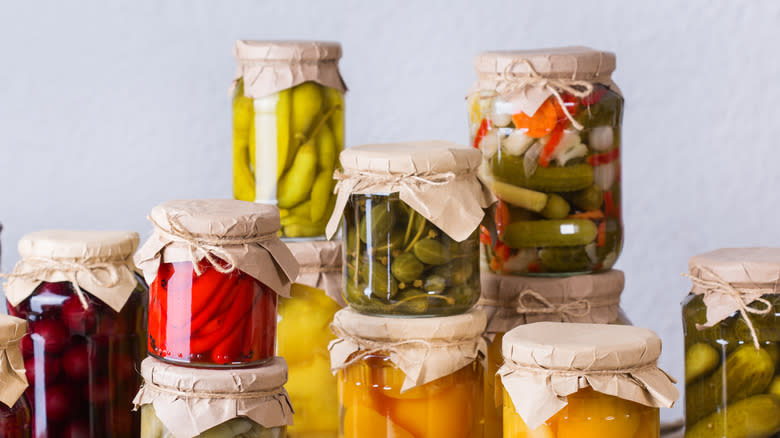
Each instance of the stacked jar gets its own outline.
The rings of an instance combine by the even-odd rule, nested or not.
[[[27,322],[22,319],[0,314],[0,365],[0,402],[0,438],[32,438],[31,408],[24,393],[28,385],[20,345],[27,333]]]
[[[338,373],[341,437],[483,437],[483,393],[486,345],[482,337],[486,322],[484,313],[472,308],[480,296],[478,241],[478,228],[492,199],[475,174],[481,158],[477,151],[445,142],[430,141],[412,143],[358,146],[345,150],[340,157],[343,172],[337,172],[336,207],[327,228],[328,235],[332,237],[341,221],[344,244],[344,298],[349,307],[336,313],[332,328],[339,339],[331,343],[331,365]]]
[[[289,296],[291,281],[298,275],[298,265],[289,250],[277,237],[280,226],[278,211],[274,206],[234,200],[179,200],[164,203],[153,208],[149,216],[155,232],[136,254],[135,260],[150,285],[148,351],[150,356],[140,365],[145,384],[135,398],[136,409],[141,408],[141,438],[227,436],[283,436],[285,427],[292,421],[292,409],[283,386],[287,379],[287,366],[283,358],[275,357],[277,295]]]
[[[27,395],[32,407],[34,436],[88,436],[137,437],[141,419],[132,412],[132,398],[140,383],[137,373],[146,332],[145,312],[147,286],[135,273],[132,257],[140,239],[135,232],[77,231],[43,231],[26,235],[20,240],[18,248],[22,258],[8,278],[5,288],[9,314],[27,320],[30,334],[22,339],[21,346],[29,386]]]
[[[501,343],[504,333],[519,325],[540,321],[613,324],[629,323],[618,307],[624,282],[623,272],[611,270],[622,248],[622,225],[620,209],[620,127],[623,99],[610,76],[615,67],[615,54],[579,47],[526,51],[484,52],[474,60],[478,78],[468,97],[471,145],[483,152],[479,175],[498,199],[491,222],[480,231],[482,279],[482,299],[479,306],[488,314],[489,370],[493,376],[503,362]],[[501,381],[490,379],[487,386],[487,431],[490,436],[502,436]]]

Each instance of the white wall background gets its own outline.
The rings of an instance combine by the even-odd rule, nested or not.
[[[347,144],[438,138],[464,143],[468,140],[464,96],[473,81],[472,57],[481,50],[543,47],[577,44],[612,50],[618,54],[617,80],[625,95],[623,175],[626,246],[618,265],[628,276],[623,305],[635,323],[658,331],[666,342],[662,366],[682,377],[682,348],[679,304],[689,286],[681,276],[690,255],[722,246],[780,245],[775,198],[780,181],[780,144],[777,133],[780,105],[779,3],[770,1],[733,2],[705,0],[636,2],[596,1],[354,1],[112,1],[75,1],[1,2],[0,7],[0,219],[3,223],[4,267],[8,271],[18,259],[14,244],[26,232],[50,228],[150,230],[144,216],[156,203],[173,198],[231,197],[230,112],[228,89],[235,67],[231,52],[234,39],[329,39],[343,43],[342,72],[351,90],[347,99]],[[664,415],[669,419],[680,415],[680,408]]]

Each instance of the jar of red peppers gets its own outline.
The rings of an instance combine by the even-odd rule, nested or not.
[[[141,367],[144,383],[134,402],[142,417],[142,438],[285,438],[285,427],[292,423],[292,408],[286,392],[283,386],[287,380],[287,367],[283,358],[275,357],[259,367],[235,369],[196,369],[173,365],[150,357],[144,360]]]
[[[533,275],[570,275],[608,270],[614,265],[622,246],[620,163],[620,134],[623,98],[610,76],[615,67],[615,54],[579,47],[526,51],[484,52],[474,60],[478,78],[468,98],[472,145],[484,152],[480,175],[500,201],[497,205],[493,230],[483,229],[481,241],[491,272],[502,274]]]
[[[167,361],[194,366],[218,367],[253,366],[273,357],[276,331],[277,294],[289,296],[290,284],[298,274],[298,265],[290,251],[280,240],[277,234],[280,226],[278,209],[270,205],[223,199],[219,200],[185,200],[169,201],[153,208],[149,217],[155,228],[152,237],[139,249],[135,259],[150,285],[148,354]]]
[[[0,438],[32,438],[31,410],[28,401],[23,393],[28,386],[20,344],[27,331],[27,321],[10,316],[0,315]]]
[[[30,385],[26,393],[32,406],[34,436],[87,436],[136,437],[140,426],[139,416],[131,412],[133,395],[140,384],[140,377],[136,371],[140,362],[145,333],[146,285],[135,273],[131,257],[139,242],[139,236],[133,232],[44,231],[25,235],[19,243],[19,252],[22,258],[10,275],[5,287],[9,314],[28,320],[30,336],[23,337],[21,344],[25,368]]]

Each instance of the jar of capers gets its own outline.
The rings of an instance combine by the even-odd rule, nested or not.
[[[478,227],[492,198],[475,175],[481,158],[479,151],[444,142],[422,142],[387,145],[368,145],[347,149],[340,155],[344,173],[338,173],[338,200],[328,231],[332,236],[343,211],[343,239],[345,243],[345,301],[358,312],[379,315],[436,316],[463,313],[472,307],[480,296]]]
[[[282,237],[293,238],[323,237],[326,224],[335,203],[332,174],[338,163],[338,153],[344,148],[344,95],[346,88],[339,72],[337,63],[341,56],[341,47],[338,43],[323,42],[236,41],[234,52],[239,66],[234,85],[233,118],[234,197],[240,200],[275,204],[280,208]]]

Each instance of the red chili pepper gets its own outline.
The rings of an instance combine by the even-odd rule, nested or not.
[[[220,329],[210,335],[199,337],[191,337],[189,341],[189,349],[190,353],[201,353],[205,354],[211,350],[231,332],[235,330],[238,325],[244,318],[248,318],[251,313],[251,291],[246,288],[240,288],[234,299],[234,303],[230,310],[225,317],[224,323]]]
[[[503,237],[504,232],[507,225],[509,225],[511,220],[510,213],[508,206],[502,200],[498,200],[497,205],[495,216],[495,221],[496,225],[497,233],[499,237]]]
[[[559,122],[551,132],[550,137],[548,141],[545,145],[539,157],[538,161],[539,165],[547,168],[552,158],[552,156],[556,148],[562,139],[565,123]]]
[[[212,302],[215,295],[219,287],[227,280],[227,276],[213,267],[209,267],[203,271],[199,277],[194,270],[191,283],[187,285],[177,285],[186,288],[187,292],[191,294],[191,315],[198,315],[208,304]]]
[[[591,94],[587,96],[582,99],[582,104],[588,106],[594,105],[598,103],[606,94],[608,90],[605,86],[597,85],[591,93]]]
[[[574,96],[567,93],[562,94],[562,100],[564,101],[564,105],[569,114],[573,117],[577,114],[579,107],[579,103],[577,97]],[[556,113],[558,117],[558,121],[565,121],[569,119],[563,109],[560,104],[556,99],[555,104]]]
[[[277,297],[276,293],[266,286],[255,282],[255,289],[260,295],[258,302],[252,312],[252,323],[248,327],[249,331],[246,336],[246,340],[251,340],[251,344],[246,344],[242,350],[243,356],[255,359],[272,356],[274,353],[276,333],[276,317]]]
[[[613,192],[609,190],[604,192],[604,199],[605,205],[604,212],[606,216],[613,216],[613,217],[617,216],[617,209],[613,197]]]
[[[587,160],[591,166],[596,166],[611,163],[619,158],[619,147],[612,150],[604,153],[589,156]]]
[[[223,278],[223,283],[215,290],[202,290],[194,288],[192,290],[193,296],[198,295],[207,295],[210,299],[205,307],[199,313],[191,315],[190,333],[194,333],[200,330],[202,326],[218,315],[220,315],[219,310],[226,302],[230,302],[231,295],[235,295],[237,291],[236,288],[238,284],[238,275],[234,275],[226,278],[225,274],[222,274]]]
[[[485,118],[481,122],[479,127],[475,135],[473,146],[475,148],[479,148],[479,144],[486,134],[489,129],[490,121]]]
[[[494,251],[499,260],[503,262],[507,261],[511,256],[511,248],[507,246],[501,242],[497,242],[494,248]]]
[[[480,228],[480,242],[483,244],[490,245],[491,243],[491,239],[490,234],[487,228],[486,227],[481,225]]]

